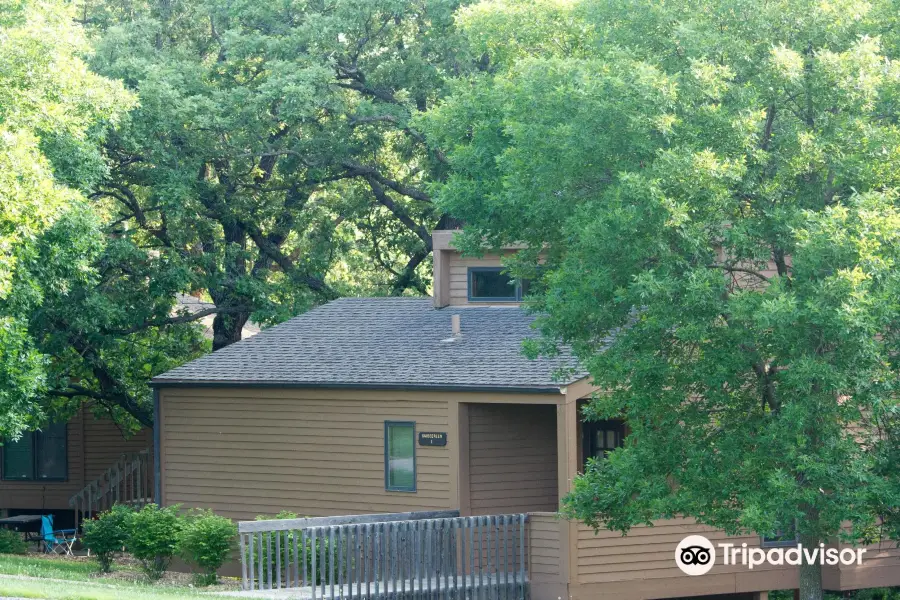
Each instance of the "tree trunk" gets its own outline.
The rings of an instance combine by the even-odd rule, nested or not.
[[[218,306],[240,306],[235,297],[234,283],[247,276],[247,260],[245,254],[247,242],[247,236],[239,223],[233,220],[223,220],[222,224],[225,241],[224,269],[228,282],[223,289],[209,291],[214,303]],[[249,312],[242,312],[228,314],[218,313],[213,322],[213,352],[241,340],[242,330],[249,317]]]
[[[817,560],[815,564],[806,564],[805,556],[799,568],[799,596],[800,600],[823,600],[824,597],[822,585],[822,567]],[[804,549],[811,551],[819,548],[819,540],[808,538],[801,538],[801,543]]]
[[[223,348],[233,343],[241,340],[243,328],[249,318],[249,313],[242,312],[231,314],[217,314],[213,322],[213,351]]]

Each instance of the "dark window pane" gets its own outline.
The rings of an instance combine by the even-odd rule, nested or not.
[[[476,299],[481,298],[513,300],[516,298],[516,290],[514,282],[510,276],[499,269],[481,270],[472,270],[470,276],[470,287],[469,294],[471,298]]]
[[[600,459],[604,458],[613,450],[623,445],[624,431],[624,423],[620,421],[610,421],[586,422],[583,425],[583,432],[585,443],[583,448],[585,461],[592,457]]]
[[[386,431],[387,473],[387,485],[388,489],[407,490],[415,490],[415,463],[414,452],[415,436],[413,424],[389,424]]]
[[[66,463],[66,424],[52,424],[47,426],[41,431],[37,432],[37,479],[65,479],[67,474]]]
[[[26,431],[18,441],[5,441],[3,448],[3,479],[12,480],[28,480],[33,479],[33,433]]]
[[[762,536],[762,547],[794,546],[798,541],[798,537],[796,529],[796,522],[787,527],[778,529],[773,536]]]

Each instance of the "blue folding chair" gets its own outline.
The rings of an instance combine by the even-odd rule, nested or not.
[[[46,553],[59,554],[69,556],[73,556],[72,547],[77,540],[76,529],[55,530],[53,526],[54,515],[42,515],[42,521],[41,534]]]

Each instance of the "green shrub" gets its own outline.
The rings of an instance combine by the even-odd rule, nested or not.
[[[825,600],[900,600],[900,587],[894,588],[874,588],[855,590],[841,593],[825,591],[824,596]],[[793,600],[794,596],[794,590],[780,590],[768,592],[770,600]]]
[[[255,538],[245,551],[246,560],[252,565],[257,565],[261,553],[263,565],[268,564],[269,554],[268,548],[264,545],[261,549],[257,547]],[[273,516],[265,515],[257,515],[254,519],[258,521],[292,519],[298,518],[298,514],[284,510]],[[289,544],[293,544],[296,531],[290,531],[288,537]],[[289,565],[282,564],[283,575],[286,575],[288,567],[293,567],[293,560],[291,560]],[[273,569],[276,562],[273,556]],[[296,537],[299,545],[300,538]],[[274,541],[273,543],[273,553],[274,551]],[[265,533],[262,538],[265,539]]]
[[[134,557],[139,560],[144,573],[153,581],[160,579],[169,566],[178,549],[179,540],[184,521],[179,514],[180,505],[162,508],[154,504],[149,504],[133,514],[130,520],[131,524],[127,547]]]
[[[83,541],[85,546],[91,550],[99,564],[102,572],[109,573],[114,559],[126,544],[130,535],[131,523],[134,513],[132,508],[126,505],[119,504],[113,506],[110,510],[100,514],[96,519],[85,521],[83,525]]]
[[[313,545],[312,539],[306,538],[306,572],[311,581],[317,585],[322,583],[321,578],[321,571],[318,567],[314,573],[312,567],[314,553],[318,558],[324,547],[325,556],[329,556],[330,548],[328,540],[319,537]],[[291,549],[288,558],[280,557],[282,577],[286,577],[292,572],[296,560],[293,554],[293,547],[295,539],[298,547],[299,561],[303,560],[302,536],[300,530],[287,530],[286,540]],[[264,566],[268,567],[269,553],[268,534],[263,533],[261,537],[262,541],[262,549],[258,548],[256,538],[245,552],[245,556],[252,564],[257,565],[261,555]],[[259,515],[254,519],[257,521],[292,519],[299,518],[297,514],[289,511],[281,511],[276,516]],[[277,576],[275,568],[279,562],[274,555],[276,548],[275,538],[271,537],[273,578]],[[285,532],[279,532],[282,549],[285,542]],[[345,574],[350,566],[345,564],[344,570]],[[303,565],[300,565],[301,578],[303,571]]]
[[[27,544],[19,533],[5,529],[0,529],[0,554],[26,554],[28,549]]]
[[[231,520],[217,515],[208,510],[196,510],[186,517],[179,542],[179,553],[188,562],[200,568],[201,572],[195,575],[196,585],[211,585],[216,583],[217,577],[216,572],[227,559],[234,545],[237,533],[237,528]]]

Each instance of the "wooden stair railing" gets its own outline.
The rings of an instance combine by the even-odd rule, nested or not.
[[[138,508],[153,502],[154,474],[151,449],[150,448],[137,452],[124,454],[99,477],[89,483],[80,491],[70,498],[69,504],[75,511],[76,523],[80,524],[83,520],[93,518],[96,514],[108,510],[115,504],[128,504]]]

